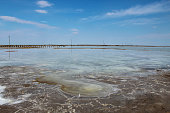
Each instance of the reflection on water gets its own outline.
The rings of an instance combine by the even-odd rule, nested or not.
[[[119,90],[116,85],[113,85],[97,81],[95,78],[106,77],[124,77],[129,76],[133,78],[133,76],[144,76],[155,73],[159,69],[169,69],[170,61],[170,48],[166,47],[167,48],[160,47],[154,48],[156,47],[148,47],[150,48],[144,47],[115,47],[111,49],[70,49],[72,50],[66,49],[18,49],[17,52],[6,53],[5,50],[1,50],[0,59],[0,66],[30,66],[47,69],[48,70],[53,70],[53,72],[43,71],[43,76],[37,79],[38,82],[43,83],[56,84],[61,85],[61,89],[65,92],[75,95],[90,96],[106,96]],[[8,59],[8,55],[10,55],[10,59]],[[87,48],[89,47],[84,47]]]

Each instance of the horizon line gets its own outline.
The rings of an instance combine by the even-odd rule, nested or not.
[[[3,44],[5,45],[0,45],[0,47],[5,46],[7,47],[12,46],[127,46],[142,47],[170,47],[170,46],[162,46],[158,45],[160,46],[146,45],[125,45],[121,44],[123,45],[119,44],[121,45],[117,44],[112,44],[114,45],[110,44],[30,44],[32,45],[28,44],[23,44],[25,45],[21,44],[10,45],[8,44]]]

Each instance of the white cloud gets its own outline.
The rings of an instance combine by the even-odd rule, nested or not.
[[[74,34],[78,34],[79,32],[79,30],[74,28],[75,29],[71,29],[72,33]]]
[[[74,34],[78,34],[80,32],[71,32]]]
[[[47,21],[39,21],[42,23],[47,23]]]
[[[37,5],[42,8],[47,7],[49,7],[53,5],[47,1],[43,0],[40,1],[39,2],[38,0]]]
[[[124,26],[129,25],[127,26],[132,25],[149,25],[147,24],[152,25],[154,25],[162,23],[160,19],[158,18],[137,18],[133,19],[129,19],[121,21],[114,22],[113,24],[118,24],[116,25]]]
[[[56,28],[58,27],[47,25],[48,24],[44,24],[36,22],[24,20],[14,17],[8,16],[0,16],[0,19],[11,22],[14,22],[24,24],[29,24],[37,26],[43,28]]]
[[[75,29],[71,29],[71,31],[78,31],[80,30],[73,28]]]
[[[45,10],[35,10],[35,12],[40,13],[42,13],[45,14],[49,12]]]
[[[111,12],[106,13],[106,16],[114,16],[112,17],[116,16],[115,17],[131,15],[142,15],[151,14],[155,13],[166,12],[170,11],[170,2],[168,1],[169,2],[165,2],[155,3],[143,6],[137,6],[124,10],[113,11]]]
[[[126,9],[118,10],[114,10],[110,12],[108,12],[102,15],[92,16],[87,18],[83,18],[81,19],[82,21],[85,20],[98,20],[102,19],[113,18],[127,16],[135,16],[152,14],[157,13],[170,12],[170,1],[161,1],[163,2],[158,2],[146,5],[142,5],[144,6],[140,5],[136,6]]]
[[[67,9],[60,9],[54,10],[54,12],[59,13],[80,13],[84,12],[84,9],[74,9],[70,8],[72,9],[68,8],[69,9],[65,8]]]

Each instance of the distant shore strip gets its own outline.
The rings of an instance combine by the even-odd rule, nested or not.
[[[127,47],[125,46],[130,47],[170,47],[170,46],[154,46],[140,45],[0,45],[0,48],[6,48],[4,49],[9,48],[11,49],[16,48],[22,48],[20,49],[25,48],[50,48],[61,49],[59,48],[70,49],[70,48],[73,49],[78,49],[78,48],[71,48],[74,47],[79,47],[80,50],[81,49],[86,49],[84,48],[80,48],[81,47],[92,47],[92,49],[100,49],[97,47],[101,47],[101,49],[107,49],[107,47],[112,46],[114,46]],[[93,48],[96,47],[98,48]],[[105,48],[103,48],[104,46]]]

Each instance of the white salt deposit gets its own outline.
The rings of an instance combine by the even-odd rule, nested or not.
[[[32,95],[30,94],[28,94],[20,96],[21,97],[16,100],[16,99],[3,98],[2,91],[3,93],[6,87],[4,86],[0,86],[0,105],[7,104],[11,104],[9,105],[13,104],[17,104],[23,102],[29,97]]]
[[[6,87],[4,86],[0,86],[0,100],[0,105],[6,104],[12,101],[9,99],[7,99],[3,98],[3,95],[1,93],[4,92],[4,91]]]

